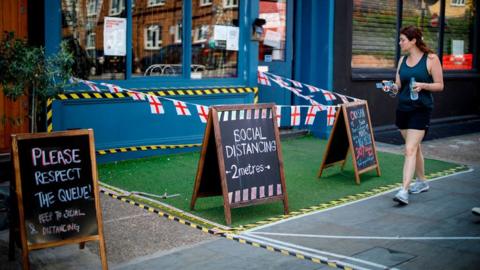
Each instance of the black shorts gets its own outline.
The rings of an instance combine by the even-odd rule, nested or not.
[[[406,111],[402,111],[396,110],[396,125],[400,130],[407,129],[425,130],[427,132],[430,125],[431,111],[429,110],[420,110]]]

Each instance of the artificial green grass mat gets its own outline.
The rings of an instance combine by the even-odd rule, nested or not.
[[[361,185],[355,184],[354,169],[349,155],[344,170],[340,171],[340,165],[335,166],[325,169],[321,178],[317,178],[327,141],[310,136],[300,138],[285,140],[281,141],[289,207],[289,211],[294,211],[370,190],[374,188],[401,182],[403,163],[403,156],[388,153],[378,152],[378,157],[381,170],[381,177],[376,176],[376,169],[360,175]],[[189,209],[200,153],[195,152],[181,154],[160,156],[99,165],[98,169],[100,181],[128,191],[138,191],[156,194],[180,194],[180,196],[166,199],[161,201],[176,207],[217,223],[225,224],[223,201],[221,196],[202,198],[198,198],[193,212]],[[276,202],[231,209],[232,226],[236,226],[248,224],[283,214],[283,204],[280,200]],[[426,174],[457,167],[456,164],[435,160],[425,159]],[[214,170],[218,168],[205,168]]]

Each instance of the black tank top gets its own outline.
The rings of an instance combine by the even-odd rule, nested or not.
[[[433,97],[431,92],[426,90],[419,91],[419,99],[414,101],[410,99],[410,81],[413,76],[417,82],[432,83],[434,78],[428,73],[427,64],[427,60],[428,54],[424,52],[424,54],[418,63],[414,67],[409,67],[406,62],[408,56],[404,58],[401,64],[399,71],[400,78],[402,86],[399,93],[398,106],[398,110],[403,111],[410,111],[419,109],[433,110]]]

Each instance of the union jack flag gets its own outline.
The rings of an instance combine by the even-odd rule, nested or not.
[[[206,123],[208,118],[208,110],[209,110],[208,106],[198,105],[196,105],[196,106],[200,120],[202,123]]]
[[[164,111],[163,106],[158,97],[152,95],[148,95],[148,99],[150,106],[152,115],[153,114],[164,114]]]
[[[296,126],[300,125],[300,106],[291,106],[291,126]]]
[[[262,85],[266,85],[270,86],[271,85],[269,80],[265,73],[258,71],[257,79],[258,83]]]
[[[185,102],[180,101],[176,100],[173,101],[173,102],[176,109],[177,115],[191,115],[191,114]]]

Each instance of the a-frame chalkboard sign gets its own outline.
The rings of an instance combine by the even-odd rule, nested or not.
[[[341,109],[337,111],[335,121],[328,142],[322,163],[318,175],[320,178],[324,169],[342,162],[342,169],[344,167],[349,150],[352,155],[356,183],[360,185],[360,174],[371,170],[376,169],[378,177],[381,175],[380,168],[377,156],[368,106],[367,101],[358,101],[341,105]]]
[[[15,182],[14,186],[19,218],[17,226],[20,237],[22,252],[23,269],[29,269],[28,253],[33,250],[78,243],[82,249],[86,241],[98,241],[102,266],[102,269],[108,269],[106,255],[101,210],[100,205],[94,144],[93,131],[89,130],[77,130],[47,133],[25,134],[12,134],[12,152],[15,174]]]
[[[212,106],[209,110],[208,122],[206,128],[191,201],[191,208],[193,210],[198,197],[223,196],[225,217],[227,226],[231,224],[231,209],[250,205],[282,200],[284,205],[284,213],[288,214],[288,202],[284,176],[283,162],[275,111],[275,107],[271,104]]]

